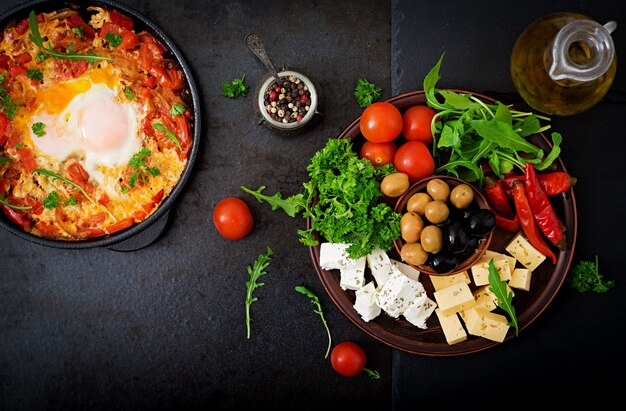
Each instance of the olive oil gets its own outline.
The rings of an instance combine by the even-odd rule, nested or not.
[[[529,25],[518,38],[513,49],[510,64],[511,75],[514,85],[524,100],[534,109],[549,115],[567,116],[585,111],[599,102],[611,86],[616,72],[616,58],[610,32],[615,29],[615,22],[610,22],[603,27],[582,14],[572,13],[555,13],[539,19]]]

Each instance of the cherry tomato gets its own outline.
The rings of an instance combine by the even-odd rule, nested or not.
[[[394,165],[397,170],[408,175],[411,182],[414,182],[432,175],[435,168],[434,160],[427,146],[423,143],[419,141],[408,141],[397,149],[394,159]]]
[[[365,368],[366,362],[366,355],[362,348],[353,342],[346,341],[341,343],[334,347],[331,353],[331,363],[334,370],[338,373],[344,376],[350,377],[358,375]]]
[[[397,149],[396,145],[393,141],[384,143],[374,143],[366,140],[361,149],[360,154],[360,158],[367,158],[375,166],[382,166],[393,162],[394,157]]]
[[[403,124],[402,135],[408,140],[416,140],[428,144],[433,143],[433,137],[431,128],[432,118],[436,115],[436,111],[428,106],[419,105],[411,107],[404,112],[403,117]]]
[[[252,215],[248,206],[244,201],[238,198],[228,197],[219,201],[214,210],[213,215],[213,221],[219,233],[224,237],[231,240],[237,240],[243,238],[249,234],[253,227],[253,220]]]
[[[360,121],[360,130],[364,137],[369,141],[379,143],[392,141],[399,136],[402,130],[402,116],[399,110],[394,106],[387,102],[376,102],[367,107],[362,114]]]

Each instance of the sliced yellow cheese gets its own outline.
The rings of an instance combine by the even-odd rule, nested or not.
[[[473,294],[476,300],[476,308],[483,308],[489,311],[493,311],[497,306],[497,297],[492,293],[490,289],[491,285],[486,285],[474,290]],[[507,284],[507,292],[514,293]]]
[[[449,315],[444,315],[441,309],[437,308],[435,312],[438,318],[448,344],[451,345],[467,340],[467,334],[462,325],[456,313]]]
[[[526,238],[521,232],[517,233],[506,247],[506,251],[516,258],[525,268],[532,272],[547,258],[535,248]]]
[[[502,342],[505,338],[509,328],[507,319],[505,316],[488,311],[483,308],[474,308],[475,316],[469,320],[469,324],[466,323],[468,333],[472,335],[483,337],[496,342]]]
[[[489,262],[492,258],[486,259],[484,255],[477,263],[470,268],[475,286],[480,286],[489,284],[488,275],[489,277]],[[509,262],[505,255],[500,254],[498,257],[493,258],[495,267],[500,276],[501,280],[508,281],[511,279],[511,274]]]
[[[461,282],[464,282],[469,285],[471,281],[467,272],[468,271],[464,271],[459,273],[445,276],[431,275],[429,277],[436,292],[451,285]]]
[[[529,292],[532,272],[527,269],[518,268],[513,271],[512,277],[508,284],[512,287],[524,290]]]
[[[468,285],[464,282],[459,282],[435,292],[434,296],[438,306],[441,310],[442,314],[447,316],[475,306],[476,302]]]

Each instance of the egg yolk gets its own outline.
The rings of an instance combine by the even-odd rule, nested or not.
[[[128,137],[131,126],[131,119],[128,111],[124,109],[123,105],[115,102],[113,96],[103,95],[89,101],[89,103],[81,107],[77,115],[77,121],[80,136],[86,146],[96,152],[102,152],[114,150],[122,146]]]

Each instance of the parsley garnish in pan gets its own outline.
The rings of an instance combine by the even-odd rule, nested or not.
[[[9,158],[4,156],[0,156],[0,166],[9,163],[13,161]]]
[[[156,123],[152,125],[154,129],[160,131],[164,132],[166,137],[172,140],[176,146],[181,152],[182,150],[179,141],[176,135],[171,131],[167,129],[160,123]]]
[[[74,196],[70,196],[68,200],[65,202],[65,206],[73,206],[79,204]]]
[[[186,109],[184,105],[183,104],[175,103],[170,110],[170,114],[173,116],[181,115],[185,113]]]
[[[144,147],[141,150],[134,154],[128,164],[128,166],[133,168],[138,171],[130,174],[128,183],[131,188],[135,188],[136,183],[139,178],[143,183],[147,183],[147,178],[144,173],[144,172],[153,177],[160,175],[160,170],[156,167],[147,167],[147,162],[143,160],[151,155],[151,152],[148,148]],[[121,189],[121,192],[124,193],[128,192],[128,188],[126,187]]]
[[[132,101],[135,97],[135,95],[132,90],[129,86],[126,86],[124,89],[124,93],[126,97],[129,101]]]
[[[38,24],[36,19],[36,15],[34,11],[31,11],[29,17],[29,26],[31,33],[29,36],[30,40],[38,47],[40,48],[42,52],[56,59],[85,60],[92,62],[100,60],[105,60],[110,61],[110,58],[99,56],[92,52],[91,54],[84,54],[74,53],[72,42],[69,44],[67,53],[57,52],[51,46],[49,41],[46,48],[44,41],[40,33]]]
[[[122,42],[122,38],[121,35],[112,33],[107,33],[106,32],[105,39],[110,46],[114,48],[118,47]]]
[[[36,60],[40,62],[41,62],[45,61],[48,57],[49,56],[41,51],[39,51],[36,57]]]
[[[5,115],[10,119],[15,119],[15,111],[18,105],[18,104],[14,103],[11,97],[7,92],[7,91],[2,85],[6,77],[6,74],[2,74],[0,77],[0,107]]]
[[[27,77],[35,81],[42,82],[43,80],[43,73],[38,69],[29,69],[31,70],[27,70]]]
[[[41,137],[45,135],[46,134],[45,129],[45,124],[41,122],[36,122],[31,127],[33,132],[37,137]]]
[[[82,38],[84,29],[81,27],[75,27],[72,29],[79,39],[81,39]]]
[[[231,83],[225,82],[222,83],[222,95],[226,97],[234,99],[240,96],[246,96],[248,92],[249,87],[244,84],[245,78],[245,74],[243,74],[241,79],[237,78],[233,79]]]
[[[54,209],[59,205],[61,201],[58,196],[55,190],[54,190],[43,200],[43,204],[44,208],[49,209]]]

